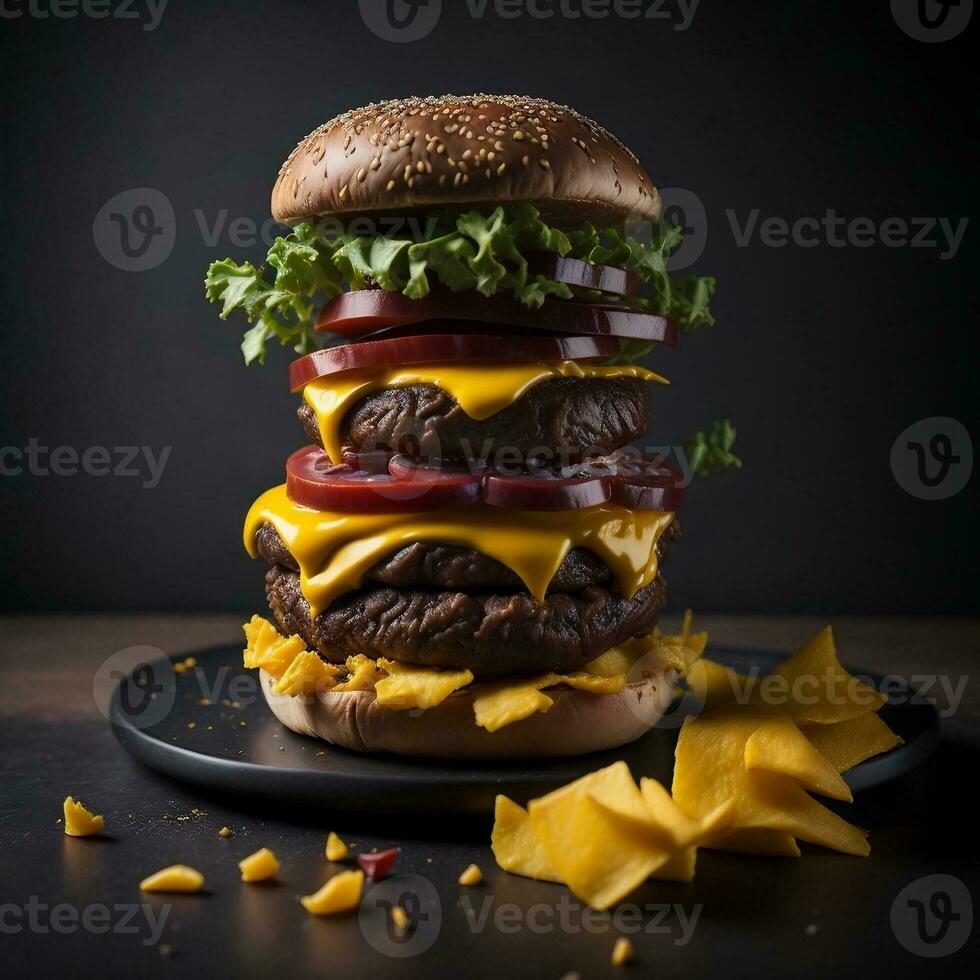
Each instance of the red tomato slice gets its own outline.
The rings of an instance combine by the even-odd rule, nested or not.
[[[325,304],[318,315],[315,326],[316,330],[338,333],[352,339],[413,323],[435,320],[478,321],[482,323],[520,327],[576,335],[617,337],[676,345],[676,328],[672,322],[661,316],[641,312],[624,305],[589,303],[565,300],[546,300],[540,308],[529,308],[504,295],[486,297],[471,291],[457,293],[441,290],[418,300],[380,289],[365,289],[338,295]]]
[[[387,472],[368,472],[345,463],[334,464],[319,446],[308,446],[292,454],[287,461],[287,494],[293,502],[316,510],[346,513],[400,513],[464,507],[481,500],[494,507],[533,511],[561,511],[594,506],[608,502],[635,510],[678,511],[684,498],[682,475],[671,466],[646,458],[621,454],[584,462],[553,473],[540,469],[512,473],[495,470],[478,461],[470,468],[444,468],[436,464],[416,462],[401,454],[390,458]]]
[[[529,257],[529,269],[532,274],[538,274],[573,287],[600,291],[604,293],[627,297],[634,297],[639,290],[641,283],[639,276],[632,272],[621,268],[589,263],[578,259],[561,257],[550,253],[539,253]]]
[[[371,473],[355,469],[343,463],[334,465],[324,451],[317,446],[308,446],[292,454],[286,464],[286,493],[292,502],[317,510],[344,513],[393,513],[423,511],[466,506],[476,502],[480,496],[480,475],[466,472],[429,468],[410,479],[400,478],[387,473]]]
[[[508,361],[521,362],[608,359],[618,353],[620,346],[615,338],[595,336],[539,336],[525,337],[496,334],[461,333],[457,334],[437,334],[381,339],[321,349],[292,362],[289,370],[291,390],[295,391],[316,378],[361,368],[464,361]]]

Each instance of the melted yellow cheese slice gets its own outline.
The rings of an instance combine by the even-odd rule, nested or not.
[[[647,369],[634,365],[607,366],[583,364],[568,360],[554,363],[462,363],[362,369],[324,377],[308,383],[303,392],[304,399],[316,415],[325,450],[332,460],[341,460],[340,425],[345,415],[356,402],[375,391],[423,383],[437,386],[453,397],[467,415],[476,420],[487,419],[517,401],[534,385],[554,377],[598,378],[625,377],[667,384],[667,380]]]
[[[271,523],[299,564],[301,589],[314,617],[340,595],[361,586],[364,574],[381,559],[414,542],[469,548],[490,556],[515,571],[537,601],[543,601],[548,585],[571,548],[584,547],[594,551],[611,569],[623,594],[629,597],[655,579],[658,563],[655,545],[674,518],[673,512],[628,509],[611,503],[559,512],[531,512],[493,507],[480,503],[450,510],[419,513],[351,514],[313,510],[289,501],[284,484],[265,492],[250,508],[244,528],[244,545],[252,557],[258,557],[254,536],[262,523]]]

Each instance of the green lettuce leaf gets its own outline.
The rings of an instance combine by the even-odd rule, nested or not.
[[[625,300],[638,308],[673,317],[684,332],[714,322],[708,306],[716,282],[709,277],[684,276],[671,279],[667,271],[668,258],[681,242],[681,231],[663,222],[646,243],[624,236],[612,229],[598,230],[589,224],[567,233],[546,224],[533,206],[526,203],[507,208],[499,207],[487,215],[446,208],[429,215],[425,225],[433,236],[421,242],[402,236],[344,235],[327,240],[306,222],[272,244],[263,267],[223,260],[212,263],[205,282],[207,299],[220,305],[223,320],[238,309],[252,325],[241,345],[247,363],[264,361],[267,342],[275,339],[301,353],[313,346],[313,325],[319,305],[345,288],[358,289],[373,285],[417,299],[427,296],[435,283],[456,292],[472,289],[488,297],[502,292],[535,309],[549,297],[572,299],[576,294],[566,285],[539,275],[529,275],[527,255],[544,251],[597,264],[611,264],[631,269],[652,289],[653,296]],[[625,342],[619,360],[632,360],[648,352],[651,345]]]
[[[715,421],[709,431],[698,431],[684,441],[683,446],[691,471],[698,476],[703,477],[729,469],[740,469],[743,461],[731,451],[737,434],[736,428],[728,419]]]

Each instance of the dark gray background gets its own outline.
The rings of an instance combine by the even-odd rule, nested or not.
[[[244,3],[170,0],[158,30],[145,32],[138,20],[0,19],[3,90],[3,413],[0,446],[50,445],[174,447],[160,486],[141,490],[138,478],[0,476],[5,609],[244,609],[261,603],[263,570],[246,559],[239,540],[243,514],[258,491],[280,481],[284,456],[303,441],[286,383],[287,353],[275,350],[264,368],[242,366],[239,324],[221,323],[203,298],[202,275],[214,257],[261,258],[266,248],[205,244],[194,211],[265,219],[276,169],[296,140],[326,118],[355,104],[398,95],[484,90],[528,93],[558,99],[598,119],[634,148],[659,185],[696,190],[708,215],[708,245],[697,268],[718,275],[717,326],[685,339],[682,352],[657,359],[675,386],[657,395],[653,441],[672,441],[721,414],[736,420],[745,470],[692,487],[685,505],[685,538],[668,563],[672,605],[722,610],[976,611],[975,482],[949,501],[927,502],[906,494],[893,479],[888,455],[899,432],[922,417],[947,414],[963,421],[976,437],[975,227],[969,227],[956,260],[940,261],[938,249],[737,247],[725,213],[821,217],[829,207],[846,217],[970,216],[975,198],[975,65],[966,55],[976,22],[958,39],[937,45],[915,42],[899,29],[885,4],[702,1],[688,31],[660,21],[470,18],[463,2],[451,2],[426,40],[389,44],[366,30],[354,1]],[[174,204],[177,244],[168,260],[149,272],[122,272],[105,261],[93,244],[92,219],[110,197],[137,186],[157,188]]]

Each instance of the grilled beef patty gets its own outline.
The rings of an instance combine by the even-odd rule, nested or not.
[[[606,588],[590,585],[576,594],[552,593],[540,604],[525,592],[503,595],[480,593],[368,587],[344,594],[311,622],[309,607],[301,592],[298,572],[273,564],[266,577],[267,599],[282,633],[297,634],[326,660],[342,663],[348,655],[361,654],[435,667],[469,668],[477,677],[574,671],[619,642],[652,632],[665,602],[665,583],[661,576],[629,600]]]
[[[644,436],[649,408],[648,382],[630,378],[553,378],[535,385],[511,406],[480,422],[469,417],[449,394],[432,384],[419,384],[373,392],[355,404],[342,423],[340,439],[345,449],[356,451],[389,450],[429,458],[458,459],[491,458],[504,452],[524,458],[548,450],[557,458],[575,459],[585,453],[606,454]],[[310,439],[323,446],[314,411],[303,401],[297,413]]]
[[[496,560],[474,550],[450,546],[413,543],[386,557],[365,573],[365,587],[342,596],[311,622],[309,605],[301,594],[297,563],[273,527],[264,523],[255,535],[258,549],[271,566],[266,578],[267,599],[282,633],[299,635],[326,659],[338,662],[355,653],[433,666],[469,668],[478,676],[575,670],[619,642],[652,632],[665,601],[665,583],[661,577],[626,600],[611,583],[611,571],[595,553],[583,548],[571,549],[551,582],[544,604],[530,597],[517,574]],[[670,542],[680,536],[675,522],[656,545],[662,562]]]

